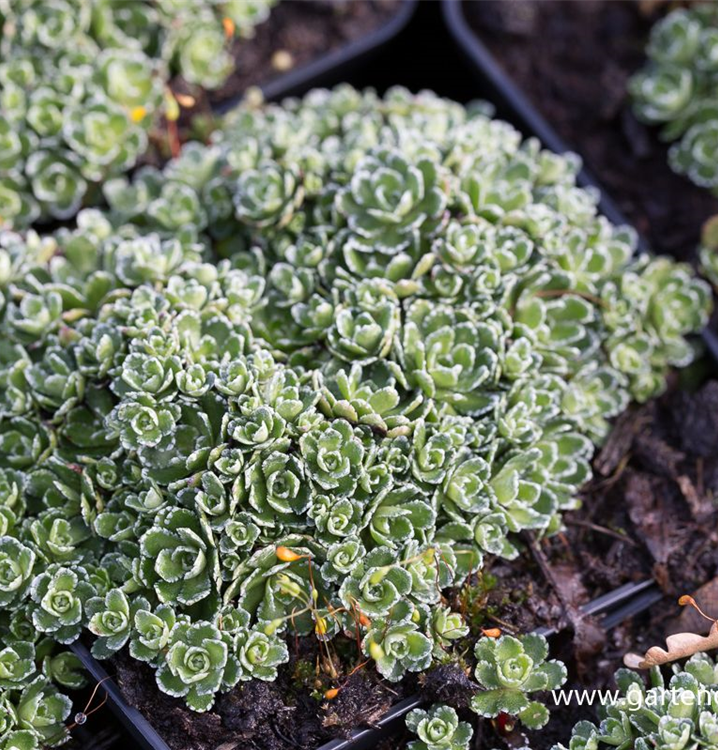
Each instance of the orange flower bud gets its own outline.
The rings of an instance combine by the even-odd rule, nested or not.
[[[482,629],[482,634],[487,637],[494,638],[499,638],[501,635],[501,629],[497,628]]]
[[[275,553],[278,559],[284,562],[293,562],[302,559],[302,556],[296,553],[292,550],[287,547],[283,546],[277,546]]]
[[[230,17],[223,17],[222,22],[225,34],[228,39],[233,37],[235,32],[236,27],[234,22]]]
[[[358,621],[360,625],[366,628],[370,627],[371,625],[371,621],[365,614],[360,612],[358,616]]]
[[[324,698],[328,700],[332,700],[337,696],[339,692],[339,688],[328,689],[324,694]]]
[[[193,106],[197,103],[194,97],[188,94],[175,93],[174,96],[178,103],[183,107],[188,108]]]

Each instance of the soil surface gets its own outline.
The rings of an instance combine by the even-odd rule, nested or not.
[[[673,597],[692,592],[697,586],[713,578],[718,571],[718,516],[715,499],[718,495],[718,381],[711,380],[694,394],[677,390],[647,404],[630,408],[618,421],[608,440],[594,461],[595,478],[583,491],[583,509],[566,515],[569,556],[578,554],[586,585],[602,587],[620,583],[626,575],[643,578],[653,576],[665,593]],[[560,536],[551,542],[559,544]]]
[[[278,679],[272,683],[255,680],[242,683],[230,692],[219,696],[211,711],[201,714],[189,711],[183,700],[170,697],[157,689],[153,670],[147,665],[130,658],[124,651],[113,659],[111,668],[126,699],[147,717],[172,750],[215,750],[220,747],[235,750],[286,750],[290,748],[313,750],[334,737],[346,736],[352,727],[374,723],[396,702],[415,693],[419,687],[414,675],[397,684],[390,684],[380,679],[375,670],[360,669],[337,680],[331,680],[326,673],[326,658],[315,638],[301,638],[290,642],[290,663],[281,668]],[[334,659],[338,668],[347,663],[357,664],[356,645],[340,637],[332,642],[334,652],[344,652],[344,659]],[[331,701],[322,700],[323,692],[338,684],[342,685],[338,695]]]
[[[650,647],[664,644],[665,636],[677,632],[707,633],[711,623],[700,617],[693,609],[678,607],[677,598],[690,593],[710,616],[718,617],[718,394],[718,381],[711,380],[694,393],[673,389],[663,397],[645,405],[633,407],[618,420],[606,444],[594,460],[594,478],[583,491],[583,509],[565,515],[566,533],[546,541],[547,555],[554,565],[562,559],[582,572],[582,584],[594,592],[630,581],[654,577],[666,596],[647,611],[619,625],[608,634],[601,652],[584,654],[580,648],[581,634],[576,630],[572,643],[564,633],[551,652],[565,659],[569,668],[569,687],[615,689],[612,677],[627,650],[642,653]],[[593,707],[552,707],[552,718],[545,729],[530,736],[533,750],[548,750],[555,741],[567,742],[571,728],[579,718],[595,719]]]
[[[334,0],[282,0],[272,8],[268,19],[256,27],[251,38],[236,38],[232,48],[236,69],[221,88],[202,94],[194,87],[188,86],[180,76],[172,82],[173,91],[188,93],[198,97],[196,112],[206,112],[212,107],[225,105],[239,98],[249,87],[267,84],[282,75],[308,64],[380,29],[396,15],[401,5],[401,0],[352,0],[346,3]]]
[[[212,750],[223,745],[259,750],[313,749],[332,738],[345,735],[356,725],[372,724],[394,703],[419,691],[428,702],[441,701],[453,706],[474,725],[477,740],[483,747],[520,746],[523,740],[518,728],[507,736],[492,721],[477,722],[467,705],[474,691],[472,645],[483,629],[498,628],[507,633],[528,632],[540,626],[562,631],[552,638],[552,656],[563,659],[570,670],[567,687],[608,688],[625,652],[661,644],[668,633],[680,631],[706,632],[710,624],[676,604],[679,595],[692,593],[708,613],[718,616],[718,400],[718,381],[710,380],[692,393],[679,388],[677,378],[664,396],[643,406],[634,406],[621,417],[594,461],[594,478],[582,492],[583,508],[565,515],[566,531],[539,543],[530,536],[522,536],[523,552],[513,561],[490,559],[468,585],[447,591],[446,601],[463,613],[473,632],[458,649],[463,655],[458,665],[438,667],[422,675],[411,675],[399,683],[387,683],[369,668],[349,673],[361,661],[354,639],[342,636],[331,643],[338,679],[327,675],[327,658],[315,638],[290,641],[291,660],[274,683],[249,681],[219,699],[211,712],[199,715],[189,712],[181,701],[157,691],[152,670],[121,653],[111,666],[128,701],[142,711],[174,750]],[[597,619],[580,614],[579,606],[628,582],[643,581],[653,576],[664,591],[666,597],[647,612],[605,633]],[[577,718],[593,718],[592,707],[555,707],[547,700],[554,716],[546,729],[528,736],[533,749],[548,750],[555,741],[566,741]],[[326,690],[341,684],[340,692],[331,702],[321,698]],[[403,748],[402,728],[386,747]]]
[[[588,168],[630,221],[649,242],[652,249],[687,261],[693,258],[702,223],[718,211],[718,199],[671,170],[666,159],[667,144],[660,142],[657,129],[640,123],[633,115],[626,91],[627,81],[645,62],[645,43],[652,24],[671,6],[659,3],[641,3],[634,0],[489,0],[463,3],[466,17],[476,34],[564,140],[583,157]]]

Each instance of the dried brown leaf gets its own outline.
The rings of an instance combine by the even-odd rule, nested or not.
[[[718,622],[714,622],[707,636],[702,636],[695,633],[680,633],[669,636],[666,640],[667,650],[657,646],[648,649],[643,656],[635,653],[629,653],[624,656],[624,663],[627,667],[637,669],[646,669],[690,657],[696,653],[718,648]]]

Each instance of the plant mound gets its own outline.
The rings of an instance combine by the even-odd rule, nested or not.
[[[210,146],[190,145],[162,171],[148,168],[104,185],[110,211],[81,211],[75,227],[46,236],[0,233],[0,608],[0,636],[24,665],[39,634],[69,644],[86,628],[97,636],[93,652],[104,658],[128,644],[132,656],[156,666],[158,686],[200,712],[211,707],[216,693],[250,678],[271,680],[286,657],[285,630],[328,640],[341,631],[356,632],[382,675],[392,680],[426,668],[466,632],[459,615],[440,606],[441,591],[480,567],[485,554],[513,556],[517,531],[554,532],[590,473],[590,457],[612,418],[633,398],[644,400],[662,391],[668,366],[689,364],[694,350],[684,337],[706,322],[710,291],[683,266],[662,258],[634,257],[634,234],[597,216],[595,193],[576,187],[577,158],[549,153],[505,123],[434,96],[395,89],[382,98],[345,87],[274,105],[242,108]],[[534,674],[521,644],[510,639],[497,652],[484,648],[484,683],[492,691],[480,708],[528,705],[521,692],[540,689],[560,675]],[[2,682],[3,700],[15,706],[34,672],[22,669],[16,682]]]

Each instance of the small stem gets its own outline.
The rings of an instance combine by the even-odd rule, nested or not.
[[[176,158],[181,154],[181,146],[177,122],[173,120],[167,120],[167,128],[170,150],[173,157]]]
[[[612,537],[636,547],[640,546],[635,541],[626,535],[603,526],[587,521],[576,519],[570,519],[566,518],[565,521],[568,525],[583,527]]]
[[[692,607],[703,617],[711,622],[716,623],[716,619],[706,614],[699,606],[693,597],[689,595],[684,595],[679,598],[678,602],[680,606],[685,606],[687,605]]]
[[[486,618],[499,625],[504,629],[515,635],[518,631],[514,626],[494,615],[487,613]]]

